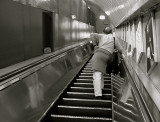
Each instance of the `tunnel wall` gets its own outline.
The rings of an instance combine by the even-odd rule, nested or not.
[[[159,115],[160,107],[160,98],[159,100],[160,92],[160,74],[159,76],[160,68],[160,64],[159,66],[160,58],[160,34],[159,36],[160,30],[160,20],[159,22],[160,14],[160,9],[156,8],[155,10],[148,12],[142,16],[138,17],[135,18],[122,24],[121,26],[117,27],[116,32],[117,39],[120,41],[122,48],[123,46],[123,51],[124,59],[128,69],[140,92],[145,102],[155,121],[158,122],[160,121],[160,113]],[[154,51],[154,62],[152,58],[152,62],[150,67],[149,62],[149,58],[148,56],[151,52],[147,53],[147,49],[148,45],[147,44],[150,39],[154,40],[153,41]],[[150,33],[146,33],[146,29],[148,29]],[[149,21],[151,22],[149,28]],[[141,23],[138,22],[140,21]],[[150,35],[149,37],[147,36]]]
[[[94,14],[88,10],[86,3],[82,0],[74,1],[76,0],[62,0],[44,1],[38,0],[40,1],[32,0],[1,0],[0,5],[0,31],[1,35],[0,38],[1,42],[0,47],[0,57],[4,57],[0,61],[0,68],[2,68],[33,58],[44,54],[44,48],[50,48],[52,52],[74,43],[77,43],[88,37],[90,33],[94,31],[94,27],[93,22]],[[49,32],[44,29],[44,19],[50,19],[51,21],[50,25],[51,27]],[[50,40],[44,38],[44,33],[50,36]],[[42,15],[45,13],[50,16],[50,18],[46,18]],[[75,14],[76,18],[74,20],[70,17]],[[89,15],[93,15],[91,19],[88,18]]]

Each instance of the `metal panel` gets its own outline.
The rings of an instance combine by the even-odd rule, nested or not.
[[[71,20],[71,37],[73,42],[77,41],[77,37],[78,29],[78,21],[76,20]]]
[[[70,17],[70,12],[71,10],[70,3],[71,5],[70,0],[58,0],[58,9],[59,7],[58,12],[61,16],[62,15],[69,17]]]
[[[58,22],[59,24],[59,18],[58,14],[53,13],[52,17],[53,17],[52,21],[53,19],[53,44],[52,48],[53,46],[54,51],[58,49],[59,48],[57,43],[60,43],[58,41],[59,37],[58,39],[59,35],[58,37],[59,34],[59,30],[58,26],[59,28]]]
[[[24,31],[24,52],[25,60],[30,59],[28,58],[32,58],[32,45],[31,47],[32,43],[31,36],[30,25],[31,27],[30,22],[30,17],[29,6],[23,5],[22,4],[23,10],[23,17]]]
[[[1,0],[0,3],[0,43],[1,41],[0,48],[0,58],[1,56],[0,63],[0,68],[8,66],[12,64],[17,63],[24,60],[23,47],[24,43],[23,38],[23,25],[22,12],[22,8],[21,4],[16,3],[9,0]]]
[[[42,11],[43,10],[39,9],[32,7],[31,7],[29,8],[30,14],[30,28],[31,34],[32,46],[31,44],[32,52],[32,57],[38,56],[42,54],[43,54],[43,44],[42,29]]]
[[[79,4],[80,0],[71,0],[71,15],[76,15],[76,19],[77,21],[79,16],[77,15],[79,15],[79,11],[80,5]]]
[[[71,33],[70,35],[71,30],[71,26],[70,23],[71,25],[70,20],[71,22],[70,18],[69,18],[59,15],[59,21],[58,25],[59,23],[58,31],[59,29],[58,38],[60,39],[56,40],[59,42],[55,42],[55,48],[58,49],[56,48],[61,48],[65,46],[66,45],[68,45],[71,41]]]

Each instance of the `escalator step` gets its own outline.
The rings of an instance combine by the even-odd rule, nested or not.
[[[87,76],[85,75],[89,76],[93,76],[93,73],[80,73],[80,75]]]
[[[118,76],[112,75],[112,80],[114,80],[114,81],[122,84],[123,82],[124,84],[124,79]]]
[[[129,109],[126,108],[120,105],[114,103],[114,110],[119,112],[124,116],[125,116],[133,120],[136,120],[137,122],[138,117],[139,117],[137,113],[135,113]]]
[[[73,92],[77,92],[90,93],[94,93],[94,89],[93,88],[79,87],[70,87],[70,91]],[[103,89],[102,92],[104,94],[111,94],[111,89]]]
[[[95,98],[94,93],[87,93],[73,92],[67,92],[66,97],[70,98],[74,98],[87,99],[94,99]],[[112,100],[112,95],[110,94],[103,94],[103,99],[108,100]]]
[[[51,115],[52,119],[52,122],[112,122],[112,119],[108,118],[93,117],[89,117],[75,116],[71,116],[57,115],[53,114]]]
[[[112,118],[112,109],[108,108],[104,108],[92,107],[84,107],[72,106],[58,105],[58,114],[63,115],[67,115],[78,116],[82,116],[97,117],[103,117]]]
[[[80,79],[76,79],[76,82],[87,83],[93,83],[93,79],[82,79],[78,78]],[[104,83],[106,84],[108,84],[106,83],[111,84],[111,80],[104,80]]]
[[[70,106],[73,105],[71,106],[76,106],[91,107],[101,107],[108,108],[112,108],[112,102],[111,101],[101,100],[87,99],[82,99],[68,98],[63,98],[63,100],[62,104]]]
[[[119,89],[122,87],[116,83],[112,82],[113,86]]]
[[[85,67],[82,69],[87,70],[91,70],[92,72],[92,68],[87,68]]]
[[[80,75],[79,78],[84,79],[93,79],[93,76],[88,75],[90,76]]]
[[[117,94],[120,90],[120,88],[118,88],[115,86],[113,86],[113,91],[117,92]]]
[[[90,65],[86,65],[85,68],[92,68],[92,66]]]
[[[120,82],[119,82],[113,79],[112,78],[112,82],[118,84],[120,86],[124,83]]]
[[[76,81],[89,82],[93,83],[93,79],[82,79],[78,78],[77,80],[76,78]]]
[[[78,87],[93,87],[93,83],[73,83],[73,86]],[[104,84],[104,88],[111,88],[111,85],[109,84]]]
[[[84,70],[83,68],[82,73],[93,73],[93,71],[89,70]]]
[[[114,112],[114,119],[119,122],[138,122],[135,120],[133,120],[126,116],[121,114],[122,113],[116,112]]]

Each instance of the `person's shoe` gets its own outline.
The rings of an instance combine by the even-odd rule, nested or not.
[[[98,100],[102,100],[102,96],[96,96],[95,99]]]

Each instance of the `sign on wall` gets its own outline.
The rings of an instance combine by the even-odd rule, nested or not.
[[[143,46],[142,33],[142,21],[140,17],[137,27],[136,34],[136,46],[137,52],[137,56],[136,59],[138,63],[141,57],[141,53],[143,52]]]
[[[152,22],[152,18],[150,17],[145,29],[146,39],[146,48],[147,62],[147,73],[154,64],[155,60],[155,58],[154,46],[153,35],[153,31]]]
[[[134,49],[136,47],[135,34],[135,24],[133,22],[131,30],[131,37],[132,49],[133,51],[133,47]]]

